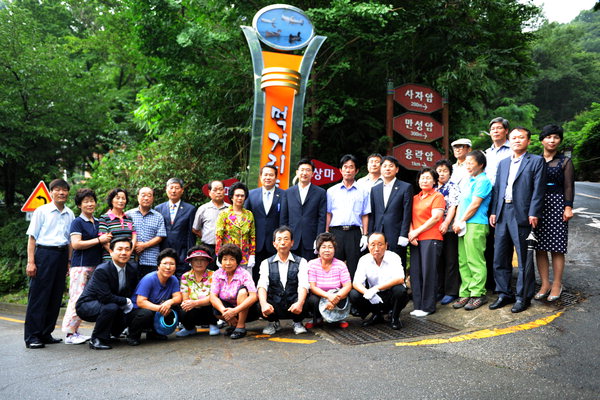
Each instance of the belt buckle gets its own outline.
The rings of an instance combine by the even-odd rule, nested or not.
[[[351,228],[351,226],[342,226],[342,230],[345,231],[349,231]]]

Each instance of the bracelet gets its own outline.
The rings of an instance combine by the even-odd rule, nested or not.
[[[97,239],[99,244],[101,244],[101,240],[100,242],[99,236]]]

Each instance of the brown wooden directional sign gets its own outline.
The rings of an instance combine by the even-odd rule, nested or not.
[[[393,123],[393,129],[405,138],[409,140],[413,140],[423,142],[431,142],[443,137],[443,126],[435,119],[427,115],[412,113],[405,113],[394,118]]]
[[[424,85],[410,84],[404,84],[394,89],[394,100],[405,108],[410,111],[416,111],[424,113],[432,113],[443,108],[442,96],[436,91]]]
[[[438,160],[442,159],[442,155],[432,146],[428,144],[417,143],[413,142],[406,142],[393,148],[393,156],[397,159],[404,168],[411,170],[419,170],[424,167],[432,167]]]

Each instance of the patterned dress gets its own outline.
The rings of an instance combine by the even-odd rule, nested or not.
[[[200,280],[201,281],[197,281],[193,270],[190,270],[182,275],[180,283],[180,289],[182,294],[187,293],[190,300],[200,300],[209,296],[212,280],[213,271],[206,270]]]
[[[216,243],[215,250],[218,255],[221,246],[228,243],[232,243],[240,247],[243,255],[241,265],[247,265],[249,256],[254,255],[256,243],[254,218],[252,212],[243,208],[241,216],[235,213],[232,205],[218,215],[216,226]]]
[[[567,253],[568,231],[568,223],[563,220],[563,214],[566,206],[573,207],[574,191],[574,168],[571,159],[561,154],[557,154],[553,159],[547,162],[547,183],[541,220],[537,230],[538,244],[538,250],[555,252],[565,254]]]

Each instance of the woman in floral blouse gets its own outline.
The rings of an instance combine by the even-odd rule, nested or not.
[[[449,304],[458,298],[460,283],[460,279],[458,257],[458,237],[452,229],[452,223],[455,217],[456,211],[459,201],[460,191],[458,186],[450,180],[453,170],[452,164],[446,159],[442,159],[435,163],[434,167],[439,176],[436,191],[441,193],[444,197],[446,204],[443,220],[439,228],[440,233],[443,235],[443,241],[442,254],[439,261],[438,268],[438,299],[442,305]]]
[[[219,214],[216,224],[216,246],[215,250],[218,255],[220,249],[224,244],[231,243],[237,245],[242,251],[242,259],[240,265],[251,273],[255,263],[255,229],[254,218],[252,212],[243,208],[244,202],[248,195],[248,189],[242,182],[237,182],[230,187],[229,195],[232,202],[231,206]]]
[[[209,298],[212,279],[213,271],[206,269],[213,259],[210,254],[210,250],[204,246],[194,246],[188,251],[188,255],[185,261],[190,263],[192,269],[182,275],[180,285],[183,301],[181,305],[182,312],[181,319],[184,329],[177,332],[176,336],[181,337],[193,335],[197,333],[196,326],[209,324],[209,335],[214,336],[220,333]]]

